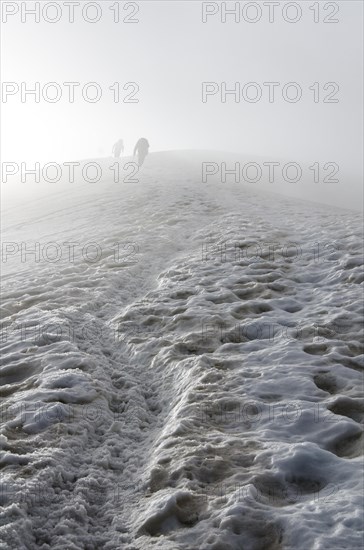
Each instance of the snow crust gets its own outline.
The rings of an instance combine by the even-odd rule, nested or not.
[[[1,452],[2,479],[0,531],[4,549],[102,549],[307,550],[332,550],[360,548],[363,540],[362,505],[363,394],[362,305],[363,282],[360,214],[262,192],[257,188],[236,183],[201,182],[201,161],[207,154],[163,153],[149,155],[137,184],[114,183],[110,177],[95,185],[82,183],[48,191],[26,202],[27,209],[14,206],[5,213],[3,241],[32,244],[79,242],[73,261],[64,253],[59,261],[21,261],[20,254],[9,257],[3,268],[1,395],[2,399]],[[86,243],[98,243],[103,253],[95,262],[79,252]]]

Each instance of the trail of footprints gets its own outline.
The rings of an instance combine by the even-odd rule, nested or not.
[[[131,438],[126,448],[118,444],[118,434],[104,433],[111,423],[109,419],[90,430],[83,425],[72,434],[72,425],[67,427],[81,457],[85,451],[94,453],[85,463],[74,457],[68,480],[54,470],[53,489],[66,501],[79,495],[87,510],[86,534],[93,538],[89,548],[103,547],[108,541],[113,505],[118,506],[120,543],[128,550],[158,546],[167,550],[181,547],[186,550],[283,550],[287,542],[279,519],[272,520],[270,509],[292,506],[328,489],[331,480],[322,475],[314,464],[302,475],[294,470],[283,480],[272,471],[264,452],[269,444],[261,438],[251,403],[255,384],[262,388],[259,398],[265,408],[284,399],[266,364],[256,362],[260,352],[271,351],[269,340],[253,328],[263,320],[282,328],[281,321],[292,323],[302,318],[310,325],[310,300],[305,293],[306,283],[302,274],[310,261],[300,266],[286,258],[274,262],[265,257],[255,263],[236,254],[236,247],[225,249],[227,259],[221,260],[221,242],[239,242],[242,252],[256,241],[288,239],[288,232],[276,229],[258,219],[250,223],[241,220],[241,215],[231,215],[191,236],[191,251],[160,274],[157,288],[133,304],[113,321],[122,341],[122,353],[114,346],[96,352],[100,367],[95,373],[93,365],[77,364],[80,371],[92,372],[100,393],[110,384],[106,396],[111,419],[116,412],[124,431],[120,437]],[[316,343],[300,334],[291,337],[296,350],[302,352],[307,370],[302,379],[310,379],[317,389],[317,397],[330,414],[349,419],[353,426],[348,433],[331,439],[324,449],[345,460],[356,459],[362,452],[364,405],[358,385],[363,368],[358,332],[357,310],[348,310],[352,326],[348,332],[338,338],[324,321],[317,328],[324,342]],[[329,265],[321,272],[317,285],[323,287],[334,271],[344,284],[357,285],[360,280],[357,263],[346,260],[342,268]],[[26,454],[38,444],[31,436],[20,443],[20,432],[11,434],[16,442],[8,451],[19,453],[22,475],[29,476]],[[44,531],[40,518],[35,518],[33,548],[53,543],[52,537]],[[28,389],[11,367],[6,374],[5,393]],[[107,483],[95,484],[98,468],[114,470]],[[201,244],[213,242],[213,256],[202,262]],[[115,480],[120,480],[120,502],[109,502]],[[167,224],[175,225],[180,221],[171,205]],[[74,519],[75,531],[86,520],[81,517]],[[356,376],[345,378],[345,369]],[[238,328],[245,323],[251,332]],[[145,372],[139,367],[146,364],[150,366]],[[245,405],[248,415],[239,414]],[[107,460],[100,452],[107,448]],[[189,205],[181,201],[181,210]],[[131,489],[122,492],[129,482]],[[54,515],[54,530],[58,518]]]
[[[229,324],[233,319],[254,321],[266,313],[279,323],[279,309],[293,316],[303,310],[302,299],[292,283],[301,267],[284,263],[259,267],[245,264],[243,270],[236,270],[240,262],[230,262],[204,266],[198,257],[189,257],[162,274],[158,290],[149,293],[141,303],[135,303],[118,321],[119,330],[126,333],[131,330],[129,344],[134,353],[150,353],[153,374],[160,378],[159,399],[167,399],[171,394],[175,396],[169,406],[169,417],[160,410],[162,420],[159,437],[154,440],[149,465],[142,475],[147,484],[146,500],[155,501],[155,511],[139,522],[138,537],[152,537],[169,536],[174,542],[183,541],[183,548],[195,548],[196,541],[189,546],[183,528],[192,528],[199,542],[198,524],[208,522],[212,525],[211,536],[199,547],[212,550],[245,548],[239,541],[251,538],[252,550],[277,550],[284,547],[284,531],[280,524],[269,519],[264,510],[273,507],[294,506],[301,499],[310,498],[330,487],[330,479],[318,474],[314,467],[303,475],[294,473],[283,481],[270,472],[260,455],[263,444],[246,418],[237,427],[234,412],[249,395],[237,390],[240,379],[253,380],[262,374],[241,356],[241,344],[252,344],[253,337],[239,333],[235,328],[220,330],[216,327],[228,325],[226,311],[230,314]],[[331,357],[325,368],[326,358],[330,352],[330,332],[323,323],[319,328],[319,335],[325,335],[325,343],[307,342],[297,334],[297,344],[308,358],[323,360],[323,366],[307,371],[317,388],[329,396],[321,400],[331,413],[349,418],[358,424],[348,434],[332,440],[326,449],[341,458],[352,459],[362,453],[362,424],[364,416],[364,401],[357,396],[345,396],[345,384],[330,371]],[[356,323],[336,359],[346,368],[361,372],[360,345],[352,339],[358,338]],[[255,488],[254,497],[245,508],[245,517],[232,515],[230,520],[220,520],[219,511],[236,499],[244,501],[246,494],[240,495],[241,488],[250,484]],[[281,400],[281,396],[268,391],[261,399],[267,403]],[[213,325],[213,330],[204,334],[202,328],[207,313],[207,324]],[[268,345],[257,337],[257,345],[262,349]],[[231,533],[236,534],[236,544],[231,546]],[[277,309],[277,301],[283,294],[285,298]],[[133,335],[134,326],[139,326],[140,334]],[[189,273],[198,273],[196,280],[191,280]],[[166,505],[160,506],[161,493]],[[143,502],[139,508],[143,519]],[[222,422],[218,414],[227,416]],[[354,384],[348,384],[350,393]]]

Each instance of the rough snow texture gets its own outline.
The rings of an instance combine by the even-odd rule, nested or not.
[[[4,241],[100,243],[103,256],[94,262],[77,253],[72,263],[65,255],[57,262],[19,262],[19,254],[6,261],[2,313],[2,465],[1,520],[2,549],[90,549],[319,550],[362,548],[361,489],[362,422],[364,414],[362,395],[363,352],[361,346],[362,273],[360,214],[259,192],[252,186],[202,182],[197,158],[168,153],[148,157],[138,184],[114,183],[109,179],[95,185],[75,184],[53,198],[35,199],[19,213],[14,207],[7,212]],[[122,243],[116,255],[114,243]]]

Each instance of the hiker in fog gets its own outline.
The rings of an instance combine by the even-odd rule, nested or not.
[[[119,139],[114,145],[112,151],[114,158],[119,158],[121,154],[121,152],[124,152],[124,144],[122,139]]]
[[[136,144],[134,150],[134,157],[138,152],[138,165],[141,167],[148,153],[149,147],[149,143],[147,139],[145,138],[140,138]]]

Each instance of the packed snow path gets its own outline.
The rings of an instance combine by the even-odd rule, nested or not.
[[[8,209],[2,238],[5,242],[47,245],[56,242],[63,250],[58,262],[52,262],[52,248],[47,248],[48,261],[28,255],[23,263],[20,252],[6,257],[2,309],[2,456],[1,526],[2,549],[54,549],[273,550],[336,550],[362,547],[361,493],[362,425],[364,414],[362,395],[362,294],[361,217],[357,213],[257,192],[254,186],[215,182],[201,183],[200,162],[194,155],[166,153],[149,156],[136,184],[114,184],[111,178],[94,185],[79,184],[50,198],[28,201],[26,210]],[[74,259],[64,243],[76,243]],[[97,244],[85,253],[79,251],[90,242]]]

